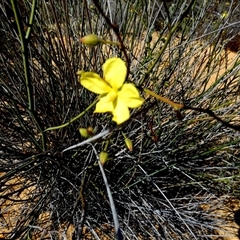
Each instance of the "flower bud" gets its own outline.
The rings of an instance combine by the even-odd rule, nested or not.
[[[79,70],[79,72],[78,70],[76,74],[79,76],[80,76],[86,71],[82,70]]]
[[[99,155],[100,162],[103,166],[108,160],[108,153],[104,151],[102,151]]]
[[[94,134],[94,130],[92,126],[89,126],[87,129],[88,134],[91,136]]]
[[[88,132],[86,128],[79,128],[79,132],[81,136],[85,138],[89,137]]]
[[[132,142],[129,138],[125,138],[124,140],[127,147],[131,152],[133,150],[133,146]]]
[[[79,132],[82,137],[87,138],[92,136],[93,135],[93,131],[94,131],[92,127],[91,126],[87,128],[79,128]]]
[[[226,11],[221,14],[221,18],[223,19],[228,17],[228,13]]]
[[[81,38],[80,41],[84,44],[91,46],[95,46],[99,44],[100,42],[101,44],[101,40],[97,35],[93,34],[88,34],[90,35],[87,35]]]

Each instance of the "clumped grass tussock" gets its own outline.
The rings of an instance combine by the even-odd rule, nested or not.
[[[1,225],[2,239],[83,239],[91,236],[91,239],[115,239],[112,215],[105,186],[97,161],[97,155],[108,145],[109,160],[104,166],[105,171],[117,210],[121,231],[125,239],[214,239],[225,220],[214,212],[205,211],[203,207],[219,200],[217,207],[221,208],[225,198],[239,195],[239,132],[219,121],[202,110],[210,110],[224,121],[239,126],[240,99],[239,78],[240,59],[238,53],[240,42],[238,34],[240,7],[238,1],[185,1],[158,1],[154,0],[120,1],[56,1],[43,1],[31,1],[11,1],[0,4],[0,31],[2,42],[0,49],[0,89],[1,129],[0,133]],[[182,119],[172,107],[143,93],[146,103],[139,109],[135,109],[130,120],[116,128],[109,114],[93,114],[92,107],[76,120],[71,121],[96,100],[96,96],[81,86],[77,74],[77,70],[92,71],[101,74],[101,68],[106,59],[116,56],[122,58],[129,66],[129,80],[141,89],[148,88],[154,92],[189,107],[181,111]],[[66,148],[84,140],[77,129],[92,126],[96,134],[107,129],[111,130],[110,135],[70,151],[62,152]],[[101,44],[90,48],[78,40],[91,32],[104,39],[121,43],[122,47]],[[131,152],[126,149],[122,132],[132,140],[134,146]],[[43,130],[63,124],[67,126],[49,131]]]

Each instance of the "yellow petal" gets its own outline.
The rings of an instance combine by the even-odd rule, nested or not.
[[[126,84],[124,84],[122,88],[118,93],[118,97],[125,103],[127,107],[132,108],[136,108],[140,107],[143,103],[144,101],[140,96],[138,91],[134,85],[130,83]]]
[[[130,115],[129,109],[128,108],[124,102],[119,99],[118,98],[115,102],[116,104],[114,109],[112,113],[113,113],[113,117],[112,120],[116,122],[118,124],[120,124],[129,119]]]
[[[109,92],[112,90],[110,86],[97,74],[92,72],[85,72],[81,75],[80,80],[81,85],[90,91],[91,91],[97,94],[101,94]]]
[[[116,92],[112,90],[113,91],[108,92],[107,95],[101,96],[99,97],[103,100],[102,101],[108,102],[112,102],[116,99],[117,95],[117,92]]]
[[[112,88],[116,91],[122,86],[125,80],[127,72],[127,68],[124,61],[119,58],[111,58],[107,60],[106,61],[103,65],[103,72],[104,80],[109,83]]]
[[[114,106],[113,101],[109,101],[109,99],[112,97],[107,95],[104,97],[100,98],[99,102],[96,105],[95,111],[93,112],[98,113],[112,112],[114,110]]]

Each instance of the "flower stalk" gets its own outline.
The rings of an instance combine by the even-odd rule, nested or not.
[[[176,103],[167,98],[164,97],[157,94],[150,90],[145,88],[144,91],[145,92],[150,95],[161,101],[166,103],[173,107],[175,111],[176,110],[177,111],[185,107],[183,106],[185,105],[178,103]]]

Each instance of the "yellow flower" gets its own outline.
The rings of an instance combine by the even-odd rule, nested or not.
[[[144,100],[140,97],[139,93],[134,84],[128,83],[124,83],[127,73],[127,69],[124,61],[119,58],[109,58],[103,65],[103,79],[97,74],[93,72],[84,72],[81,74],[80,81],[81,84],[90,91],[100,95],[99,97],[99,101],[96,105],[95,113],[99,113],[112,112],[113,116],[112,120],[119,124],[120,124],[129,119],[130,115],[129,108],[137,108],[141,106]]]

